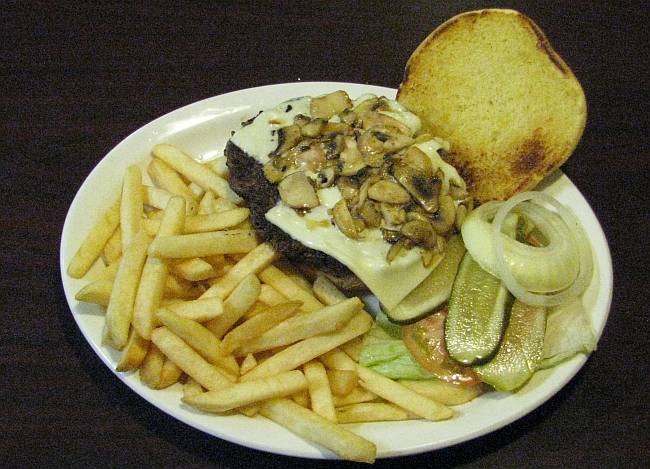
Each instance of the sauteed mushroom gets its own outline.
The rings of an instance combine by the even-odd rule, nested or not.
[[[314,189],[306,175],[302,171],[298,171],[291,174],[283,179],[278,186],[278,191],[283,202],[293,208],[302,209],[310,209],[319,205],[319,200]]]

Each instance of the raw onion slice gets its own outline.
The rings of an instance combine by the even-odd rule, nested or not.
[[[498,208],[492,224],[492,237],[494,241],[498,275],[510,292],[521,301],[527,304],[538,306],[553,306],[565,303],[582,294],[590,282],[593,272],[593,262],[589,242],[578,220],[572,212],[551,197],[540,192],[525,192],[517,195],[505,202]],[[564,289],[548,295],[544,294],[533,293],[534,289],[530,289],[523,285],[516,279],[507,262],[504,254],[507,240],[501,232],[502,226],[508,214],[515,208],[530,218],[545,235],[554,231],[565,236],[565,240],[570,240],[573,246],[573,251],[577,250],[579,261],[579,271],[571,285]],[[539,205],[529,204],[519,207],[524,201],[539,201],[554,207],[560,219],[553,213]],[[532,248],[542,250],[553,247],[550,243],[545,248]],[[531,269],[536,269],[535,265],[529,264]],[[525,258],[520,261],[526,262]]]

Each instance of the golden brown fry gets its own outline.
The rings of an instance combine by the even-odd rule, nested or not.
[[[160,380],[158,384],[157,389],[163,389],[168,387],[176,383],[179,379],[183,372],[172,360],[166,359],[163,364],[160,377]]]
[[[371,442],[345,429],[341,426],[333,423],[311,411],[300,406],[291,400],[281,398],[267,401],[261,406],[260,413],[264,416],[285,427],[290,431],[310,441],[320,445],[330,450],[342,458],[358,462],[373,463],[376,457],[376,446]]]
[[[262,243],[256,247],[235,264],[229,271],[209,288],[201,297],[216,296],[222,299],[226,298],[244,278],[251,274],[256,274],[260,271],[268,266],[277,258],[277,254],[270,244],[266,243]]]
[[[132,165],[127,168],[123,179],[122,194],[120,209],[120,225],[123,250],[129,245],[136,235],[142,229],[143,207],[143,198],[142,175],[139,167]]]
[[[165,282],[164,293],[165,297],[169,297],[192,300],[199,298],[205,290],[202,286],[196,286],[184,279],[178,277],[170,273],[167,277]]]
[[[238,409],[240,413],[247,416],[252,418],[253,417],[259,413],[260,405],[258,404],[250,404],[252,405],[243,406]]]
[[[229,175],[229,171],[226,162],[226,156],[222,156],[209,161],[204,164],[222,178],[227,179]]]
[[[100,255],[105,245],[119,225],[120,217],[120,199],[118,198],[99,218],[84,239],[79,248],[69,263],[67,271],[70,276],[74,278],[81,278],[86,274],[95,261]]]
[[[229,353],[244,343],[257,337],[286,319],[296,313],[301,305],[301,302],[289,302],[270,307],[264,312],[246,321],[232,330],[224,336],[222,344],[222,349],[225,353]]]
[[[166,308],[183,317],[201,323],[205,322],[220,316],[223,312],[223,303],[221,299],[215,297],[213,298],[209,298],[186,301],[180,301],[170,304],[165,305]]]
[[[149,341],[143,338],[132,328],[126,345],[122,352],[120,359],[116,367],[116,371],[127,371],[135,369],[139,367],[148,351],[149,345]]]
[[[287,301],[287,298],[276,290],[271,286],[266,284],[262,284],[259,297],[259,301],[269,306],[273,306],[280,303]]]
[[[193,259],[188,259],[172,264],[171,269],[177,275],[189,281],[200,281],[215,277],[216,273],[213,268],[212,265],[200,258],[191,258]]]
[[[84,302],[97,304],[105,307],[108,306],[113,285],[113,280],[97,280],[86,285],[76,293],[75,298],[76,300]]]
[[[194,407],[210,412],[222,412],[268,399],[287,396],[307,388],[307,381],[300,371],[294,370],[270,377],[244,383],[238,383],[218,391],[211,391],[183,399],[184,402]]]
[[[309,394],[308,390],[303,390],[293,394],[290,396],[292,400],[302,407],[307,408],[311,408],[311,403]]]
[[[198,213],[200,215],[205,215],[214,213],[213,204],[215,197],[213,192],[208,191],[204,193],[199,204]]]
[[[330,370],[341,370],[352,371],[356,373],[356,363],[346,354],[338,348],[336,348],[326,353],[319,357],[320,361],[324,363]]]
[[[145,232],[141,230],[136,235],[123,254],[113,285],[107,310],[103,336],[104,342],[119,350],[125,346],[128,339],[129,330],[133,314],[133,310],[136,294],[145,260],[149,239]]]
[[[272,265],[259,272],[259,277],[261,281],[272,286],[280,293],[285,296],[290,300],[295,301],[300,301],[303,303],[302,310],[307,312],[322,308],[323,304],[321,303],[310,293],[301,288],[289,277],[276,267]]]
[[[404,409],[428,420],[441,420],[450,418],[455,414],[452,410],[446,406],[425,397],[396,382],[362,366],[357,365],[357,370],[360,380],[360,385],[388,401],[393,403]]]
[[[360,387],[355,387],[351,392],[346,395],[342,396],[338,396],[334,395],[333,399],[335,407],[340,407],[352,404],[373,401],[379,398],[377,395],[367,390]]]
[[[108,280],[113,281],[116,275],[121,257],[113,262],[107,266],[96,275],[95,280]]]
[[[391,421],[408,420],[410,417],[408,413],[399,407],[388,403],[358,403],[342,407],[337,409],[336,413],[339,423],[354,423],[380,421]]]
[[[358,363],[363,344],[362,337],[357,337],[346,343],[341,345],[341,349],[353,360]]]
[[[122,254],[122,249],[121,230],[118,226],[114,231],[110,238],[107,241],[104,247],[103,254],[106,265],[110,265],[120,258]]]
[[[217,254],[232,253],[247,253],[254,249],[257,245],[257,243],[254,232],[247,230],[223,230],[225,231],[168,236],[159,236],[150,246],[149,254],[155,256],[166,258],[190,258],[208,256]]]
[[[250,211],[248,208],[237,208],[219,213],[201,214],[186,217],[184,228],[181,234],[187,234],[200,233],[223,230],[235,227],[239,229],[239,225],[248,218]],[[148,233],[157,233],[160,223],[158,220],[149,219],[144,221],[145,227]]]
[[[227,199],[223,198],[216,198],[213,202],[213,213],[219,213],[234,209],[238,206],[231,201]]]
[[[300,313],[288,319],[255,339],[241,346],[235,353],[239,356],[288,345],[310,337],[335,331],[343,327],[350,322],[351,318],[361,310],[362,304],[358,298],[351,298],[340,304],[329,306],[307,313]]]
[[[187,379],[183,386],[183,399],[190,397],[195,396],[204,392],[204,391],[201,385],[190,377],[187,377]]]
[[[257,365],[257,361],[254,356],[253,354],[248,354],[242,362],[240,368],[240,374],[242,375],[246,373]]]
[[[190,201],[195,201],[195,194],[191,191],[177,172],[161,160],[153,158],[146,169],[151,179],[155,185],[171,193],[182,197]]]
[[[336,286],[328,279],[323,274],[319,274],[313,284],[313,292],[316,297],[325,304],[330,305],[340,302],[346,299],[346,296],[338,290]]]
[[[208,390],[217,390],[222,389],[231,385],[231,381],[213,365],[209,363],[204,359],[181,339],[165,327],[156,328],[152,333],[152,342],[171,360],[177,365],[187,374]]]
[[[250,274],[244,278],[236,287],[228,297],[224,303],[224,311],[222,315],[206,323],[206,327],[218,338],[222,338],[229,329],[255,304],[260,291],[260,282],[254,274]],[[206,297],[203,294],[202,298]]]
[[[143,269],[134,305],[133,326],[143,338],[149,340],[154,326],[154,313],[158,307],[163,296],[168,274],[167,264],[155,256],[148,256]],[[177,196],[171,199],[165,209],[158,235],[169,235],[177,233],[182,229],[185,217],[185,199]]]
[[[221,197],[223,197],[238,203],[241,202],[241,198],[235,193],[234,193],[225,179],[219,176],[206,166],[202,165],[192,158],[178,149],[170,145],[164,144],[159,144],[154,146],[152,152],[155,157],[162,160],[188,179],[206,190],[210,190]]]
[[[432,379],[430,380],[399,380],[399,383],[419,394],[446,405],[457,405],[465,403],[477,397],[485,391],[484,385],[480,384],[469,385],[449,383],[441,380]]]
[[[144,185],[143,188],[144,204],[151,207],[162,210],[166,207],[170,199],[177,196],[170,192],[160,188]],[[198,207],[196,200],[192,199],[185,199],[186,203],[186,216],[194,215],[197,213]],[[151,220],[156,220],[156,217],[152,217]]]
[[[312,410],[317,414],[333,422],[337,421],[332,395],[327,374],[323,365],[319,361],[312,360],[303,366],[304,373],[308,383],[309,394]]]
[[[144,358],[139,370],[140,380],[150,388],[157,389],[159,386],[161,378],[162,369],[165,362],[165,356],[154,344],[150,344],[148,351]]]
[[[358,384],[358,377],[356,371],[344,370],[335,370],[329,369],[327,373],[332,393],[340,396],[344,396],[350,393]]]
[[[233,359],[228,359],[226,353],[221,352],[221,343],[207,328],[196,322],[180,316],[165,308],[160,308],[156,314],[158,319],[174,333],[190,346],[209,362],[220,367],[224,368],[224,376],[234,382],[239,374],[239,368]]]
[[[301,341],[288,347],[257,366],[240,379],[245,381],[273,375],[285,371],[292,370],[349,340],[368,331],[372,325],[373,318],[364,312],[356,314],[350,322],[339,331],[312,337]]]

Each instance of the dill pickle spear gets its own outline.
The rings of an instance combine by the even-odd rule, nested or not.
[[[493,276],[481,268],[468,252],[463,258],[453,286],[449,302],[449,311],[445,325],[445,338],[447,350],[450,356],[457,361],[465,365],[472,365],[485,362],[495,354],[499,346],[503,332],[506,312],[511,302],[512,297],[499,279]]]
[[[500,347],[493,359],[484,365],[474,366],[473,369],[485,383],[489,384],[499,391],[512,391],[526,383],[538,367],[543,357],[543,352],[546,323],[546,313],[545,308],[527,305],[515,299],[511,311],[509,321]]]

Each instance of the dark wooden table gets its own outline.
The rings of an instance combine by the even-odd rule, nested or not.
[[[151,2],[135,7],[107,2],[4,2],[0,9],[1,153],[1,246],[2,336],[0,343],[0,467],[126,466],[317,467],[338,463],[295,459],[251,450],[203,434],[158,411],[127,388],[96,357],[75,326],[63,294],[58,265],[59,238],[66,212],[84,178],[106,153],[131,132],[160,115],[200,99],[243,88],[290,81],[346,81],[397,87],[408,55],[437,24],[456,13],[485,6],[488,2],[261,2]],[[592,205],[608,237],[614,261],[615,285],[611,314],[597,351],[569,385],[533,413],[490,435],[451,448],[412,457],[379,461],[377,466],[525,467],[639,467],[648,465],[650,444],[648,262],[650,151],[648,100],[650,84],[650,17],[647,6],[573,0],[569,2],[521,1],[507,2],[536,20],[583,84],[589,104],[589,119],[582,142],[564,169]]]

